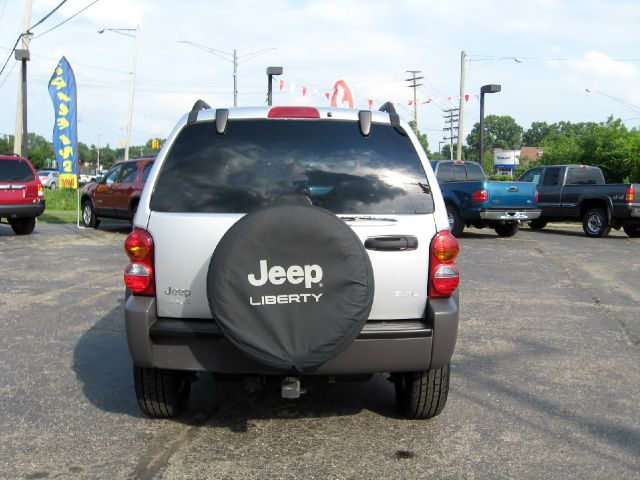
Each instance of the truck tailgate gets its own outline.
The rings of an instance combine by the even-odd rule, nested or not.
[[[536,206],[536,185],[528,182],[517,182],[487,182],[485,183],[488,194],[488,200],[484,205],[494,208],[532,208]]]

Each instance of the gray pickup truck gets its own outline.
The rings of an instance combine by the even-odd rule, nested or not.
[[[596,167],[584,165],[550,165],[531,169],[524,173],[518,180],[522,182],[532,182],[538,185],[538,206],[542,211],[541,217],[528,223],[532,229],[542,229],[550,222],[582,222],[585,234],[591,237],[604,237],[610,232],[611,228],[618,229],[622,228],[629,237],[640,238],[640,184],[606,184],[601,170]]]

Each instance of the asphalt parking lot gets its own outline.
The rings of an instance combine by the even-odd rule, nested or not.
[[[75,226],[38,224],[33,235],[17,238],[6,224],[0,227],[0,478],[443,478],[640,478],[640,241],[614,231],[607,239],[587,239],[579,228],[552,228],[536,233],[524,227],[514,238],[497,238],[492,230],[470,230],[461,238],[461,326],[453,360],[450,397],[443,414],[430,421],[407,421],[395,414],[393,386],[381,374],[369,382],[308,385],[308,393],[297,402],[286,403],[280,399],[278,385],[267,385],[257,393],[247,394],[241,383],[220,383],[204,375],[195,384],[187,415],[176,421],[146,420],[135,403],[130,363],[123,328],[123,294],[122,271],[126,262],[122,247],[129,225],[107,225],[97,230],[78,230]]]

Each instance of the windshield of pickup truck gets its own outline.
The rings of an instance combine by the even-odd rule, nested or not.
[[[217,135],[214,122],[202,122],[186,126],[180,133],[161,168],[150,203],[151,210],[166,212],[201,212],[244,213],[288,199],[311,203],[335,213],[352,214],[421,214],[433,212],[433,199],[421,161],[408,136],[390,125],[373,123],[369,137],[361,136],[357,122],[338,121],[278,120],[253,119],[249,120],[230,120],[225,135]]]

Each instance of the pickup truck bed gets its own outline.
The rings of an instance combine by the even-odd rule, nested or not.
[[[506,182],[488,181],[479,164],[473,162],[431,161],[447,207],[450,229],[455,236],[461,235],[465,227],[472,225],[477,228],[493,228],[499,236],[512,236],[517,233],[520,223],[537,219],[541,212],[536,206],[536,190],[535,185],[519,182]]]
[[[640,184],[606,184],[601,170],[597,167],[582,165],[550,165],[529,170],[522,175],[519,180],[537,184],[539,199],[538,204],[542,211],[541,217],[529,224],[534,229],[544,228],[548,222],[582,222],[585,234],[592,237],[605,237],[612,228],[618,229],[622,228],[631,237],[640,237]]]

